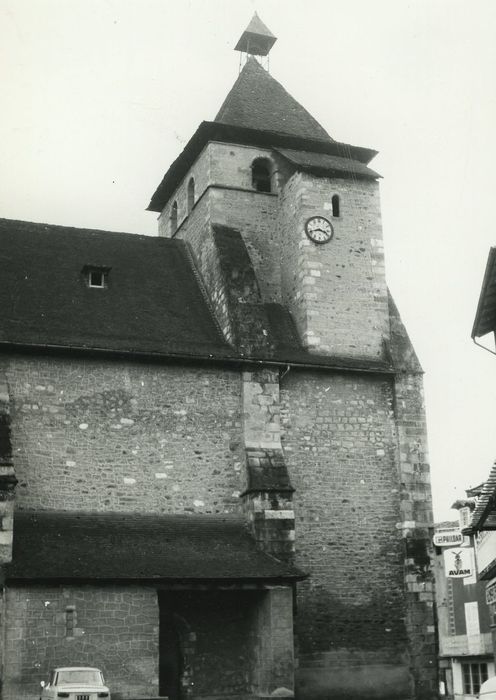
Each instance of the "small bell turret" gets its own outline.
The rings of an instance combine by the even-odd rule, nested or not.
[[[245,63],[248,56],[252,56],[267,57],[273,45],[277,39],[259,18],[257,13],[255,12],[252,19],[235,46],[235,50],[245,54]]]

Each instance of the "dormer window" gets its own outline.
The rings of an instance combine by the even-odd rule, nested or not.
[[[271,182],[271,164],[269,160],[265,158],[257,158],[252,165],[252,183],[253,187],[256,191],[269,193],[272,191]]]
[[[85,278],[86,283],[89,288],[100,289],[105,289],[108,285],[108,277],[110,268],[106,267],[101,267],[85,266],[83,269],[83,274]]]

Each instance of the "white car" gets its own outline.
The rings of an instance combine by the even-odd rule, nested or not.
[[[60,699],[71,700],[96,700],[100,699],[111,700],[111,696],[108,687],[105,685],[103,675],[99,669],[88,667],[59,667],[52,671],[49,678],[48,683],[41,682],[42,689],[41,693],[40,700],[56,700]]]
[[[496,700],[496,677],[492,677],[487,680],[480,686],[480,690],[478,696],[482,700]]]

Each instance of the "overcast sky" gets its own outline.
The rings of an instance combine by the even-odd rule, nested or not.
[[[484,480],[496,455],[496,357],[472,345],[470,334],[489,247],[496,244],[495,210],[496,118],[496,1],[485,0],[179,0],[0,0],[0,217],[156,235],[156,214],[144,211],[158,183],[202,120],[212,120],[238,73],[239,55],[232,49],[255,11],[278,38],[270,57],[270,72],[338,140],[379,150],[372,167],[381,173],[382,206],[388,282],[424,368],[435,513],[437,521],[456,517],[449,505],[468,488]]]

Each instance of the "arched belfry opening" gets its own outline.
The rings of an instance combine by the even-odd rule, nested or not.
[[[235,50],[240,52],[240,61],[239,70],[241,71],[249,56],[256,57],[264,68],[269,71],[269,53],[273,45],[277,39],[260,19],[255,11],[252,19],[236,44]]]
[[[268,193],[272,192],[272,162],[267,158],[256,158],[252,164],[252,183],[253,189],[259,192],[263,192]]]

